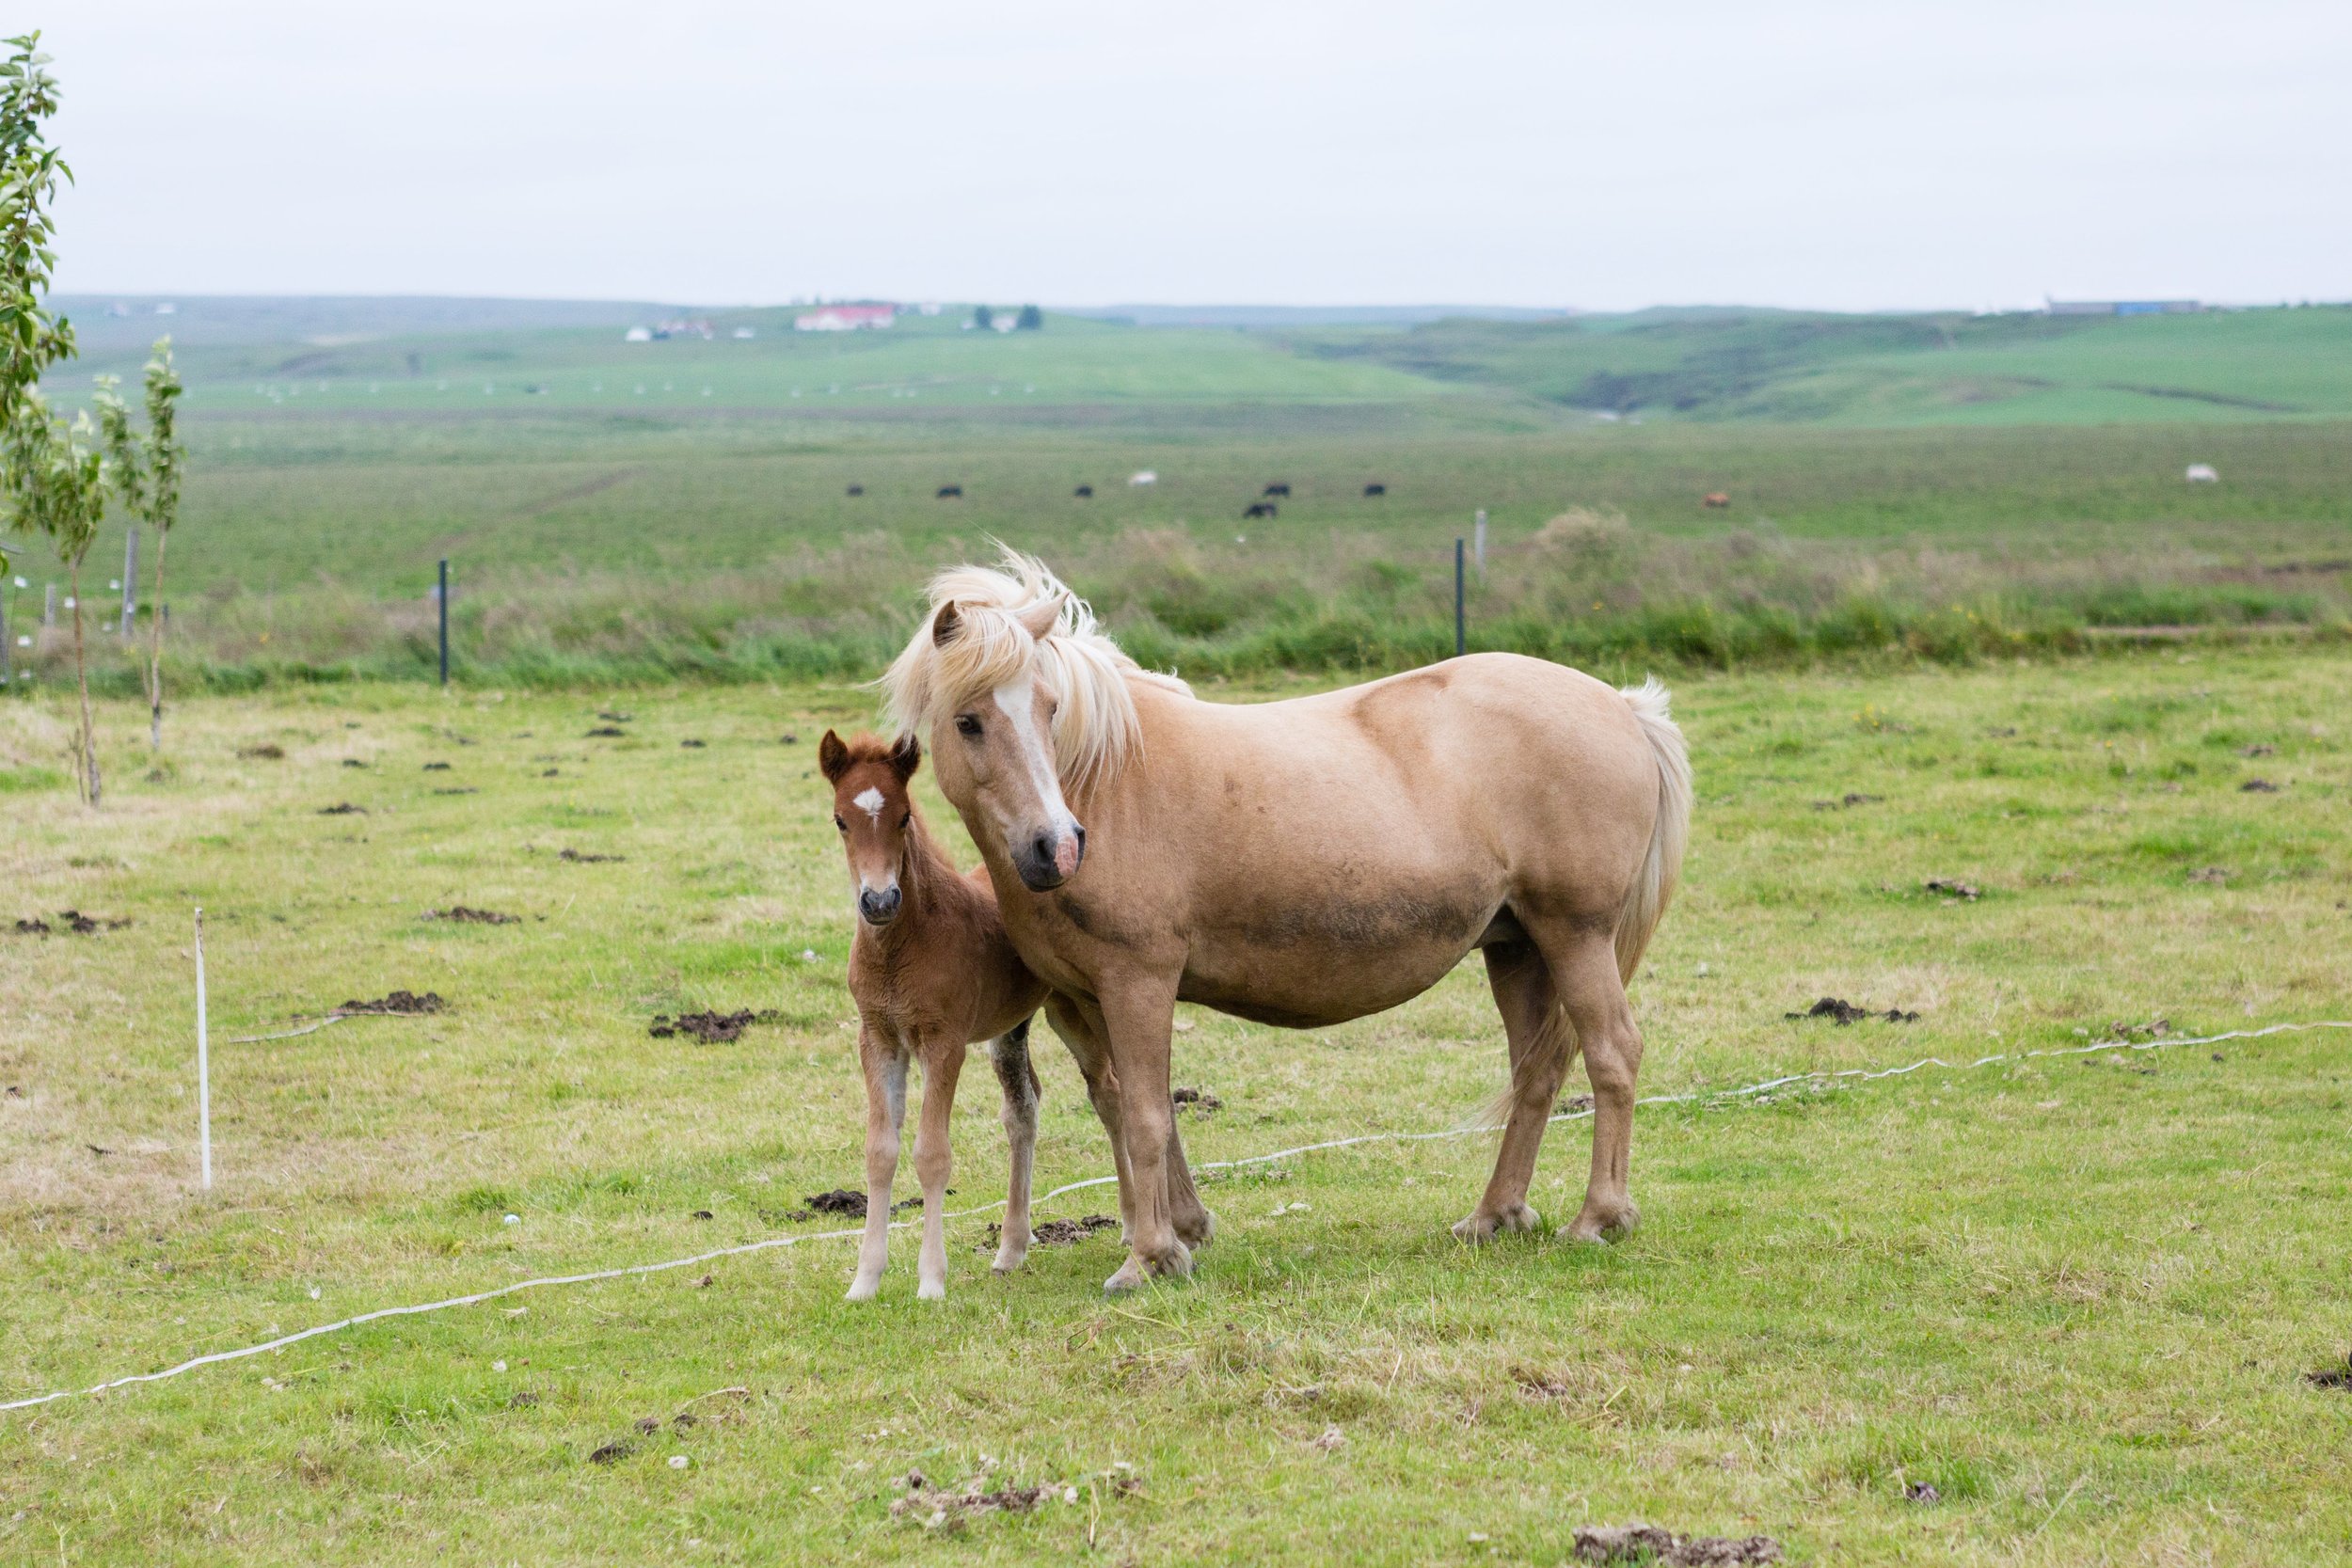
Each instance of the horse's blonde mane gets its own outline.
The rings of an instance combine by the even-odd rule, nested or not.
[[[911,641],[879,682],[885,693],[888,723],[898,733],[928,736],[941,719],[984,694],[1029,673],[1058,701],[1052,736],[1063,788],[1075,795],[1116,775],[1140,748],[1140,726],[1129,682],[1141,680],[1188,693],[1189,688],[1174,676],[1145,671],[1097,626],[1091,609],[1038,559],[1007,547],[995,568],[966,564],[942,571],[928,585],[928,610]],[[1043,636],[1033,636],[1018,617],[1049,601],[1058,604],[1053,626]],[[950,603],[956,609],[956,629],[943,646],[934,636],[939,614]]]

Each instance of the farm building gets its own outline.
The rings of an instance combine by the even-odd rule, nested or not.
[[[794,325],[797,331],[845,331],[890,327],[894,323],[897,307],[889,304],[837,304],[819,307],[796,316]]]

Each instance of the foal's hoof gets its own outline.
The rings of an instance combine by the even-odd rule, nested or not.
[[[1588,1203],[1576,1219],[1557,1232],[1560,1239],[1583,1243],[1614,1243],[1632,1233],[1639,1226],[1639,1212],[1629,1201],[1619,1205],[1597,1208]]]
[[[1493,1215],[1478,1211],[1456,1224],[1451,1229],[1457,1240],[1473,1245],[1491,1241],[1497,1234],[1531,1232],[1538,1228],[1541,1223],[1538,1214],[1525,1202],[1510,1204]]]
[[[1174,1227],[1179,1239],[1194,1251],[1210,1245],[1214,1238],[1215,1228],[1214,1214],[1204,1208],[1196,1214],[1178,1221]]]
[[[1192,1255],[1181,1241],[1171,1241],[1167,1248],[1153,1255],[1148,1255],[1139,1249],[1131,1253],[1125,1263],[1104,1283],[1105,1294],[1120,1294],[1139,1289],[1152,1277],[1179,1277],[1188,1275],[1192,1269]]]
[[[878,1294],[880,1284],[880,1275],[866,1276],[862,1275],[854,1278],[846,1295],[846,1299],[852,1302],[864,1302],[872,1300]]]
[[[1002,1243],[992,1266],[993,1272],[1000,1275],[1009,1274],[1020,1268],[1025,1260],[1028,1248],[1026,1238],[1022,1244],[1016,1246],[1009,1236]]]
[[[946,1290],[944,1279],[926,1279],[919,1282],[917,1294],[919,1300],[937,1301],[946,1299]]]

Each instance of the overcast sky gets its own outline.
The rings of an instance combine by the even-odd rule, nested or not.
[[[40,8],[67,100],[56,128],[80,182],[59,204],[64,292],[427,293],[764,304],[809,294],[1050,302],[1480,303],[1614,309],[1690,301],[1850,308],[2013,305],[2057,296],[2182,295],[2247,302],[2352,296],[2352,5],[2344,0],[1724,4],[1051,3],[818,5],[410,0],[397,7],[274,0],[75,0]]]

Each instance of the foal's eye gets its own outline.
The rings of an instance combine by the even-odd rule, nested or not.
[[[832,819],[837,831],[846,832],[846,822],[837,813]]]
[[[977,716],[968,713],[957,716],[956,726],[959,733],[967,737],[977,738],[982,733],[982,723]]]

